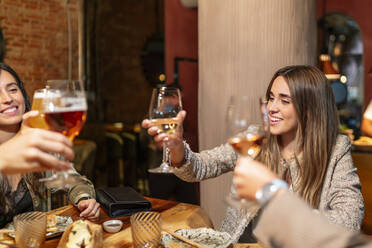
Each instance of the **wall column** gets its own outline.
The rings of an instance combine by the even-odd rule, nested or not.
[[[316,4],[314,0],[289,0],[273,1],[251,0],[235,0],[231,1],[221,0],[198,0],[199,56],[199,146],[200,150],[211,148],[226,142],[225,127],[225,115],[228,99],[233,94],[243,94],[252,96],[252,104],[257,104],[257,97],[264,94],[269,81],[276,70],[286,65],[297,64],[316,64]],[[228,192],[231,182],[231,173],[215,179],[205,181],[201,183],[201,205],[209,214],[217,228],[225,213],[226,205],[224,199]]]

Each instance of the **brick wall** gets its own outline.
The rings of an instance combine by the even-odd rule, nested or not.
[[[156,33],[164,32],[164,0],[147,0],[143,1],[133,0],[84,0],[91,6],[96,6],[94,13],[89,13],[88,22],[93,20],[95,27],[90,37],[94,42],[90,41],[91,47],[88,47],[88,69],[91,73],[88,78],[95,76],[98,87],[93,89],[101,100],[95,99],[88,107],[96,113],[101,107],[104,118],[90,118],[91,121],[97,121],[135,123],[140,122],[147,113],[152,87],[146,80],[142,69],[141,60],[142,50],[147,39]],[[66,79],[68,72],[68,42],[66,0],[0,0],[0,25],[6,40],[6,51],[4,62],[12,66],[17,72],[25,83],[26,89],[31,96],[35,89],[43,87],[48,79]],[[78,78],[78,20],[78,0],[70,0],[68,5],[71,11],[72,22],[73,58],[73,78]]]
[[[35,89],[44,87],[46,80],[53,79],[64,79],[68,77],[68,36],[67,21],[66,0],[0,0],[0,27],[3,31],[4,37],[6,41],[6,52],[4,61],[15,69],[25,84],[28,94],[32,96],[32,94]],[[78,50],[77,35],[78,31],[77,14],[77,0],[70,0],[68,5],[70,9],[72,25],[73,73],[73,78],[77,78],[78,72],[77,58]]]

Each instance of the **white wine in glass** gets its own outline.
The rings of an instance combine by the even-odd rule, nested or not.
[[[246,96],[235,96],[231,97],[229,106],[227,112],[227,132],[230,137],[228,142],[239,156],[245,156],[254,159],[259,154],[262,145],[269,134],[269,123],[267,109],[267,102],[265,97],[259,98],[259,106],[255,105],[252,106],[252,99]],[[233,187],[231,193],[227,196],[226,201],[232,206],[236,208],[248,207],[251,203],[244,199],[239,198],[234,187]],[[258,113],[260,118],[256,119],[254,117]]]
[[[158,127],[161,133],[165,133],[169,135],[175,133],[177,129],[180,124],[180,120],[177,118],[177,114],[182,110],[182,105],[181,96],[180,92],[178,88],[164,86],[153,90],[152,95],[151,101],[149,109],[149,117],[152,125]],[[163,159],[162,164],[158,167],[147,170],[151,173],[172,173],[171,168],[168,161],[169,156],[169,152],[165,142],[163,142]]]

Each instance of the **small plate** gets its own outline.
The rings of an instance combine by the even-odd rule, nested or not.
[[[73,221],[71,217],[67,216],[49,215],[48,214],[48,218],[47,229],[53,229],[55,230],[46,233],[46,239],[54,238],[55,237],[60,236]],[[14,230],[14,226],[12,222],[8,224],[6,228],[9,229]],[[8,234],[10,237],[15,238],[15,233],[13,232]],[[56,220],[54,221],[49,221],[51,220]]]
[[[115,233],[120,231],[123,225],[123,222],[119,220],[108,220],[110,221],[106,221],[102,224],[105,231],[111,233]]]
[[[199,228],[195,229],[180,229],[174,232],[185,237],[207,248],[225,248],[229,246],[231,242],[231,237],[228,233],[216,231],[210,228]],[[169,234],[163,234],[161,240],[164,247],[169,248],[174,248],[176,243],[178,248],[179,247],[191,248],[191,246],[182,241],[175,238]]]

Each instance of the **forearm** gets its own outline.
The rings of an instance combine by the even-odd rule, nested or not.
[[[349,232],[337,226],[331,224],[322,216],[313,212],[304,202],[289,192],[284,192],[275,196],[265,208],[261,216],[258,224],[255,230],[255,234],[262,243],[264,247],[287,247],[291,248],[304,247],[316,247],[320,248],[325,247],[349,247],[350,241],[355,235],[355,233]]]
[[[185,142],[185,163],[181,166],[179,168],[175,168],[174,174],[186,181],[199,181],[207,179],[216,177],[226,172],[233,170],[237,158],[236,154],[230,146],[226,144],[215,148],[197,153],[192,152],[188,145]]]
[[[68,193],[68,197],[69,201],[73,204],[76,204],[81,197],[95,198],[95,191],[92,182],[85,177],[80,176],[82,180],[83,181],[76,185],[75,185],[69,189]],[[76,173],[78,172],[75,173],[79,175],[81,174]]]

